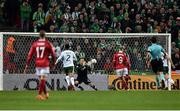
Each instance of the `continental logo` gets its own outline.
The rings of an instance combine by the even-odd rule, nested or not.
[[[157,89],[157,85],[154,78],[156,77],[154,76],[131,76],[131,80],[128,81],[128,88],[134,90],[155,90]],[[124,83],[124,80],[118,79],[116,75],[110,75],[108,79],[108,85],[109,89],[122,90],[124,90],[125,89],[122,84]],[[175,83],[176,84],[172,85],[172,89],[179,90],[180,90],[180,76],[178,77],[176,77],[173,79]]]

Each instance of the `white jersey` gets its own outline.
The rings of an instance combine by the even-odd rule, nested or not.
[[[63,63],[63,67],[65,68],[66,67],[74,66],[74,62],[72,61],[77,61],[77,60],[76,56],[74,52],[70,50],[67,50],[63,51],[59,57],[58,56],[57,63],[60,59]]]

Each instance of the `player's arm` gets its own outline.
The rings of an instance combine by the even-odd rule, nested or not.
[[[74,52],[73,53],[73,60],[76,61],[77,61],[77,58]]]
[[[34,45],[31,46],[33,47],[31,47],[27,57],[27,61],[24,71],[25,74],[26,72],[32,58],[34,51]]]
[[[170,63],[173,69],[175,69],[175,66],[172,60],[168,54],[166,52],[166,56],[165,56]]]
[[[55,64],[56,60],[56,56],[55,51],[52,44],[50,42],[50,49],[51,53],[50,51],[52,57],[53,63],[53,67]]]
[[[85,66],[89,72],[90,70],[91,72],[91,66],[89,66],[86,62]]]
[[[63,57],[63,53],[61,53],[61,54],[57,59],[55,63],[55,66]]]
[[[165,51],[162,47],[161,45],[161,51],[164,55],[166,58],[167,53]]]

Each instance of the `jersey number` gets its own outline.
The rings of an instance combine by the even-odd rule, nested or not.
[[[67,55],[66,61],[70,61],[69,58],[70,60],[70,55]]]
[[[119,60],[119,64],[122,64],[123,63],[123,59],[120,55]]]
[[[38,58],[43,58],[45,49],[45,47],[36,47],[37,57]]]

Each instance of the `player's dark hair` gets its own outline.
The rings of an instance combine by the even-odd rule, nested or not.
[[[156,37],[152,37],[151,40],[152,43],[156,43],[157,41]]]
[[[70,48],[69,44],[65,44],[65,50],[68,50]]]
[[[40,38],[45,38],[45,31],[44,30],[40,30],[39,34]]]

